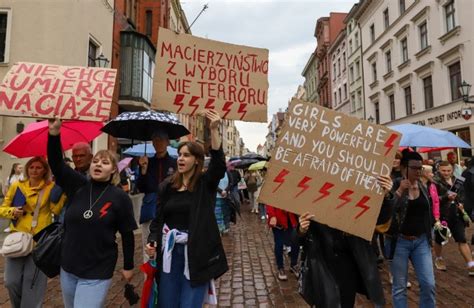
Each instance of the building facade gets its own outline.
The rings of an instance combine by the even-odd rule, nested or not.
[[[364,82],[362,66],[361,32],[357,21],[354,16],[358,8],[359,4],[355,4],[346,17],[344,21],[346,28],[347,69],[349,89],[350,111],[350,115],[361,119],[365,119],[364,88]]]
[[[19,61],[76,66],[96,66],[95,60],[101,53],[110,60],[112,56],[112,36],[114,16],[114,4],[113,0],[95,1],[80,0],[71,2],[55,1],[54,11],[40,0],[28,1],[2,0],[0,8],[0,79],[1,81],[13,64]],[[0,116],[0,143],[2,147],[23,130],[26,125],[38,119]],[[26,162],[26,159],[20,160],[4,152],[0,152],[1,179],[5,179],[8,175],[12,164],[16,162]],[[107,136],[103,134],[91,143],[94,150],[107,148]]]
[[[315,53],[312,53],[305,66],[301,75],[305,78],[304,87],[306,95],[305,96],[305,100],[312,103],[318,104],[318,93],[317,89],[318,81],[317,58],[315,57]]]
[[[351,109],[349,97],[349,93],[347,73],[347,60],[346,37],[346,30],[342,29],[329,49],[329,57],[331,60],[331,71],[332,107],[335,110],[349,115],[351,113]]]
[[[389,1],[374,0],[361,2],[358,17],[362,33],[363,59],[365,82],[364,81],[367,118],[373,118],[375,122],[385,124],[414,123],[452,131],[472,145],[474,140],[474,120],[471,116],[471,107],[462,101],[459,85],[464,80],[471,84],[474,82],[474,39],[472,12],[474,12],[474,1],[437,0],[439,1],[423,0]],[[471,150],[463,150],[462,156],[471,156]]]

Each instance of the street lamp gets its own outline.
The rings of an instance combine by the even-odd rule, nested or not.
[[[467,83],[466,81],[463,81],[460,87],[459,86],[459,90],[462,96],[464,102],[467,103],[474,103],[474,101],[469,101],[469,96],[470,90],[472,85]]]
[[[374,123],[374,119],[375,120],[371,115],[367,120],[371,123]]]
[[[103,54],[102,52],[95,60],[95,63],[97,67],[105,68],[107,67],[109,62],[110,62]]]

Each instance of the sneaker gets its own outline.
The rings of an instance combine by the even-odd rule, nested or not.
[[[280,281],[287,281],[288,278],[286,274],[284,269],[279,269],[278,272],[278,276],[277,276]]]
[[[412,285],[411,282],[407,281],[407,288],[411,288]]]
[[[265,220],[266,218],[267,217],[263,215],[259,218],[262,220]]]
[[[470,266],[468,269],[468,275],[470,276],[474,276],[474,266]]]
[[[436,258],[434,264],[435,262],[435,265],[436,269],[441,271],[445,271],[447,270],[446,265],[444,259],[440,257],[441,258]]]
[[[299,277],[300,272],[298,267],[296,266],[298,265],[292,265],[294,266],[290,266],[290,271],[294,274],[296,278],[300,278]]]
[[[5,233],[9,233],[11,231],[10,227],[8,227],[4,229],[3,232]]]

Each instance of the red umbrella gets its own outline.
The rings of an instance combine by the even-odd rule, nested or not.
[[[25,130],[10,141],[3,149],[3,151],[20,158],[39,156],[43,156],[47,155],[48,119],[40,122],[34,122],[28,125]],[[61,143],[64,151],[72,148],[75,143],[80,142],[90,142],[102,133],[100,129],[104,126],[102,122],[67,120],[62,122],[61,131]]]

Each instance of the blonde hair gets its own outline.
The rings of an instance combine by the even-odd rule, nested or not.
[[[430,165],[423,165],[423,171],[426,171],[433,172],[433,167]]]
[[[113,152],[109,150],[99,150],[93,157],[93,159],[98,158],[105,158],[109,159],[115,172],[112,175],[110,180],[111,184],[116,185],[120,184],[120,176],[118,168],[118,161],[116,153]]]

